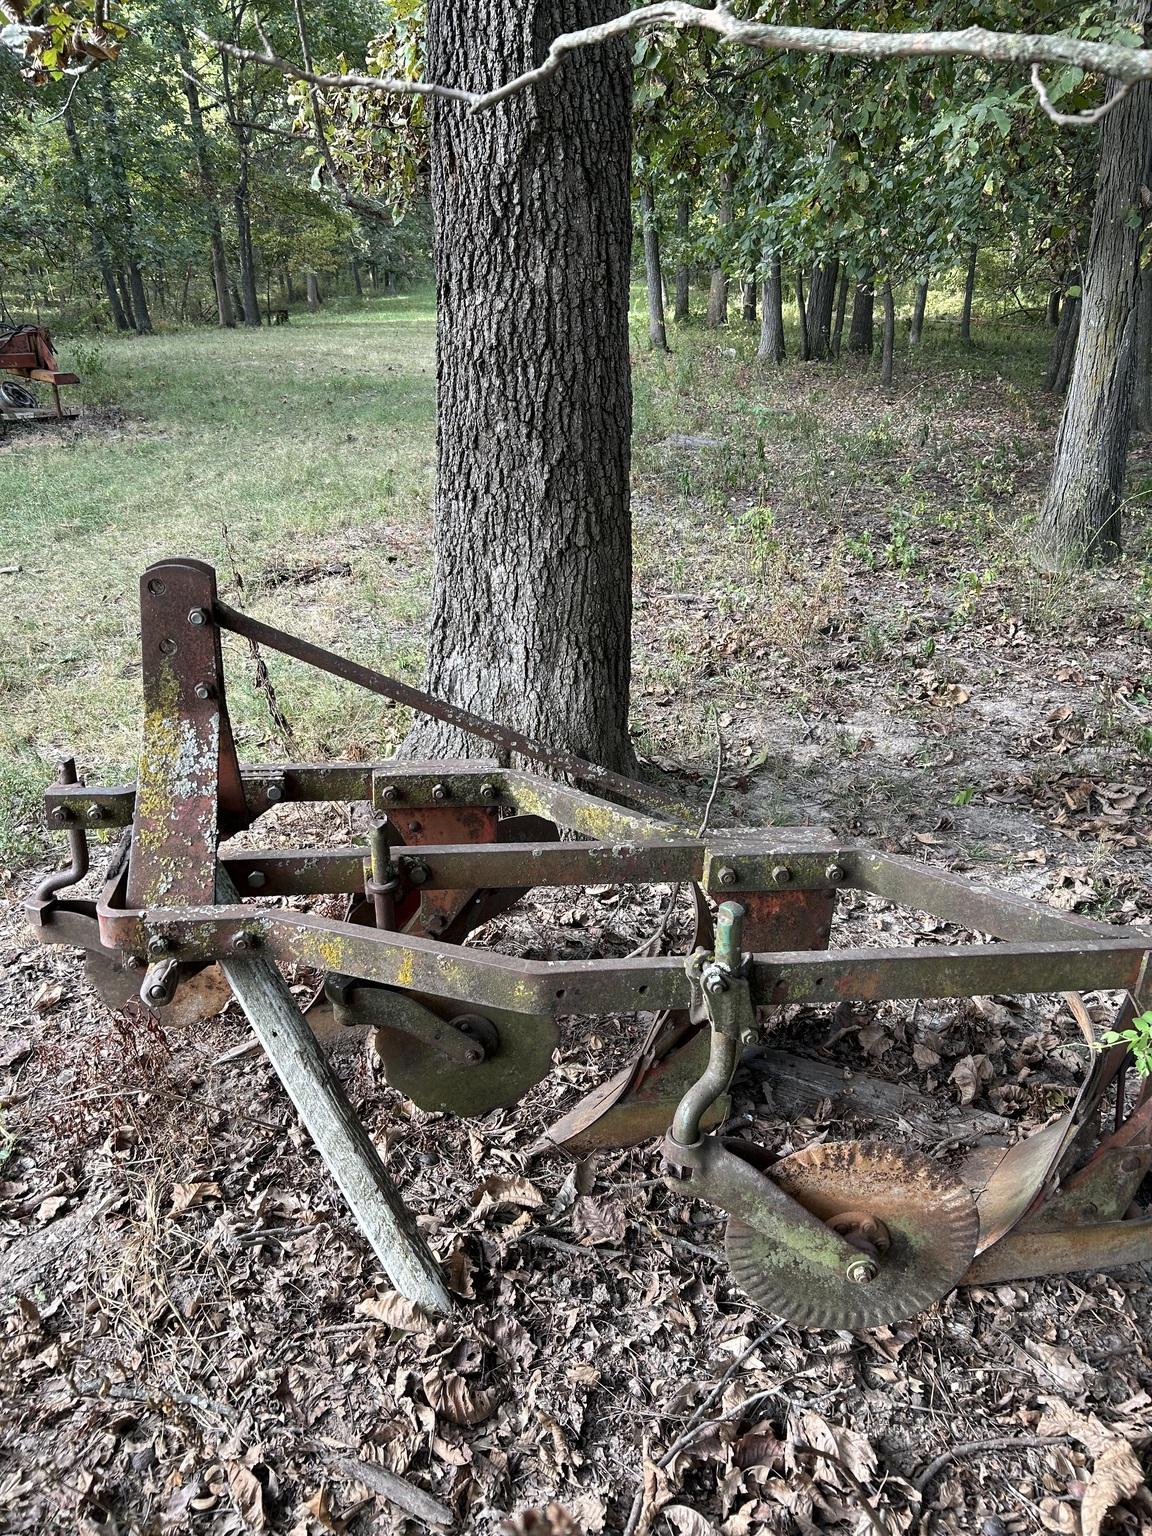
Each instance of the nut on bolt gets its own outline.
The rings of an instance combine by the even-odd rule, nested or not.
[[[875,1259],[867,1255],[862,1254],[857,1258],[853,1259],[848,1262],[845,1273],[849,1282],[856,1284],[870,1284],[880,1275],[880,1266]]]
[[[258,935],[249,931],[240,931],[233,936],[232,943],[232,949],[241,952],[251,951],[259,947],[260,940]]]
[[[773,883],[778,886],[786,885],[790,883],[792,879],[792,871],[788,866],[780,865],[772,869],[771,876]]]
[[[490,801],[496,799],[498,794],[497,786],[489,782],[483,782],[480,787],[479,792],[481,800]]]
[[[725,992],[728,988],[728,979],[722,970],[714,966],[710,966],[705,970],[702,980],[703,989],[710,993],[716,994]]]
[[[201,701],[206,701],[212,699],[214,695],[214,689],[212,685],[208,683],[203,682],[196,684],[193,691],[196,698]]]
[[[722,886],[729,887],[733,886],[737,883],[738,877],[736,869],[730,866],[725,866],[720,868],[717,874],[717,881]]]
[[[845,871],[843,867],[836,863],[831,863],[825,870],[825,877],[828,882],[834,884],[841,883],[845,877]]]
[[[72,810],[66,806],[58,805],[51,810],[50,817],[52,822],[58,825],[68,825],[73,821],[74,817]]]
[[[267,784],[265,793],[269,803],[277,803],[283,800],[284,796],[284,788],[282,782],[278,781],[273,781]]]
[[[202,607],[195,607],[188,612],[188,620],[189,624],[199,627],[206,625],[209,618],[208,611]]]
[[[246,883],[250,889],[262,889],[266,884],[266,874],[260,870],[253,870],[248,873]]]
[[[97,823],[103,820],[104,814],[103,808],[98,804],[91,804],[87,807],[86,814],[86,819],[92,823]]]
[[[431,877],[431,871],[425,862],[418,859],[402,861],[402,871],[412,885],[424,885]]]
[[[167,954],[171,948],[170,941],[162,935],[154,935],[147,941],[147,951],[150,956],[161,957]]]
[[[431,793],[434,801],[441,802],[450,798],[450,791],[448,786],[443,783],[438,783],[433,786]]]
[[[400,800],[401,794],[399,787],[393,784],[390,784],[383,787],[380,795],[385,802],[394,803]]]

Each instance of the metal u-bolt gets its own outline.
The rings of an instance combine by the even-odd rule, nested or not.
[[[709,1059],[704,1073],[685,1093],[676,1110],[670,1133],[671,1140],[682,1146],[695,1146],[700,1141],[700,1123],[714,1101],[727,1091],[735,1071],[743,1041],[738,1021],[736,988],[749,986],[738,974],[742,963],[742,931],[746,911],[740,903],[729,901],[721,904],[717,912],[715,949],[713,957],[702,966],[700,976],[711,1027]]]
[[[379,930],[395,930],[395,902],[396,870],[391,859],[390,825],[386,817],[373,823],[369,837],[371,869],[370,889],[372,896],[376,925]]]

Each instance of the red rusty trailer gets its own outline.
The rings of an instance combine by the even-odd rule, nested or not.
[[[56,419],[65,419],[60,398],[60,385],[79,383],[77,374],[61,370],[47,329],[40,326],[23,325],[0,329],[0,370],[34,382],[47,383],[52,387],[53,409],[51,413]],[[34,413],[29,409],[21,409],[10,414],[26,417]],[[0,399],[0,415],[8,414]]]

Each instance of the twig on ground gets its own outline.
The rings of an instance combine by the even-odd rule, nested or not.
[[[141,1403],[160,1410],[168,1403],[194,1408],[230,1419],[234,1418],[236,1410],[227,1404],[193,1394],[167,1389],[151,1392],[97,1378],[89,1382],[74,1380],[72,1384],[79,1395],[88,1397],[109,1398],[114,1400]]]
[[[454,1516],[448,1507],[429,1493],[376,1463],[367,1462],[355,1457],[341,1457],[333,1463],[344,1475],[369,1488],[417,1520],[427,1525],[446,1527],[454,1524]]]
[[[1048,1437],[1010,1437],[996,1438],[978,1442],[967,1442],[954,1445],[930,1462],[913,1477],[912,1486],[921,1495],[938,1474],[953,1459],[985,1451],[1005,1449],[1028,1449],[1070,1443],[1072,1437],[1063,1435]]]

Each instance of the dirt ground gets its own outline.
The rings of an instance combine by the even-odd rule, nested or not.
[[[904,1325],[860,1334],[801,1332],[750,1307],[722,1261],[723,1217],[664,1188],[652,1146],[583,1160],[528,1150],[550,1119],[611,1072],[644,1031],[639,1018],[565,1019],[555,1069],[518,1107],[471,1124],[421,1112],[388,1087],[368,1042],[353,1042],[335,1057],[353,1099],[442,1260],[460,1306],[452,1319],[429,1325],[393,1296],[235,1007],[195,1031],[106,1011],[86,985],[76,956],[30,942],[17,905],[37,876],[14,876],[0,940],[0,1276],[7,1406],[0,1436],[0,1529],[14,1532],[490,1532],[754,1536],[761,1532],[1111,1533],[1152,1530],[1139,1459],[1152,1432],[1152,1275],[1147,1266],[959,1291]],[[722,754],[712,824],[817,823],[1085,914],[1146,928],[1152,915],[1149,648],[1139,565],[1071,586],[1033,583],[1012,554],[1014,524],[978,508],[1025,510],[1041,479],[1053,424],[1005,386],[974,379],[948,403],[911,378],[896,396],[794,370],[762,407],[817,417],[822,455],[863,465],[853,491],[822,504],[806,469],[806,430],[758,452],[698,381],[672,441],[657,424],[638,464],[638,535],[664,539],[661,557],[639,562],[636,713],[649,756],[703,803]],[[772,1046],[904,1087],[910,1116],[864,1127],[835,1096],[784,1117],[755,1053],[738,1075],[731,1126],[774,1152],[873,1133],[930,1151],[956,1146],[957,1107],[995,1119],[1008,1141],[1044,1124],[1071,1101],[1087,1055],[1059,998],[998,999],[794,1010],[774,1021]],[[546,958],[627,953],[659,924],[662,889],[545,892],[482,931],[478,941]],[[931,918],[844,894],[834,944],[923,943],[955,936]],[[961,504],[974,462],[990,465],[985,493]],[[1089,994],[1089,1011],[1105,1025],[1115,1000]]]

